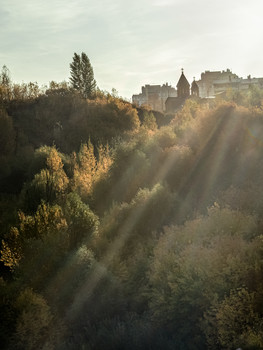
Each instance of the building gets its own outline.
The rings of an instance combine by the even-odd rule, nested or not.
[[[247,90],[252,86],[256,86],[263,89],[263,78],[253,78],[249,75],[246,79],[240,78],[229,69],[221,71],[206,71],[201,74],[201,79],[196,82],[195,77],[191,85],[191,87],[186,77],[183,70],[176,86],[177,90],[167,83],[163,85],[146,85],[142,87],[142,91],[140,94],[132,96],[132,102],[139,106],[144,106],[148,105],[151,109],[161,112],[174,113],[182,107],[186,99],[190,97],[201,98],[205,99],[208,98],[212,98],[229,90],[236,91],[243,91]]]
[[[182,107],[186,99],[190,97],[199,97],[199,88],[195,80],[195,78],[191,86],[191,96],[190,93],[190,85],[186,77],[185,77],[183,69],[181,75],[177,84],[177,97],[168,97],[165,103],[165,111],[168,113],[174,113]]]
[[[194,77],[194,81],[192,82],[191,89],[191,95],[196,97],[198,98],[200,97],[198,84],[196,82]]]
[[[182,68],[182,72],[179,80],[177,84],[177,96],[180,98],[188,98],[190,95],[190,85],[184,74],[184,72]]]
[[[146,85],[142,87],[142,91],[140,94],[132,96],[132,102],[137,105],[140,106],[148,106],[152,109],[160,112],[164,112],[165,110],[165,103],[168,97],[176,97],[177,93],[176,89],[167,83],[162,85]]]
[[[223,87],[227,82],[227,87],[223,90],[226,91],[229,87],[229,82],[231,82],[235,85],[236,80],[239,79],[237,75],[231,72],[229,68],[225,71],[205,71],[205,72],[201,74],[201,80],[197,81],[197,82],[199,89],[199,93],[201,98],[206,98],[215,96],[219,91],[220,90],[219,86],[220,84],[223,89]],[[215,82],[217,82],[217,86],[215,86]]]
[[[225,92],[228,90],[237,91],[241,91],[248,90],[252,86],[258,86],[259,88],[263,88],[263,78],[253,78],[249,75],[246,79],[240,78],[229,69],[221,71],[206,71],[201,74],[201,79],[196,82],[199,88],[199,96],[202,98],[207,98],[216,96]]]
[[[205,71],[205,72],[201,74],[201,80],[199,80],[196,82],[199,88],[199,94],[201,98],[205,98],[210,96],[214,96],[214,91],[213,82],[217,79],[219,78],[221,72],[219,71],[215,71],[211,72],[209,71]]]
[[[224,79],[219,79],[214,81],[213,83],[215,96],[220,94],[228,90],[232,90],[233,92],[238,91],[243,91],[248,90],[251,86],[256,86],[262,89],[263,87],[263,78],[251,78],[251,76],[249,76],[245,79],[241,78],[236,78],[232,79],[231,77]]]

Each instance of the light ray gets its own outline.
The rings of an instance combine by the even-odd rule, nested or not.
[[[226,156],[229,149],[229,141],[234,137],[235,129],[236,124],[232,124],[231,118],[234,116],[229,115],[224,123],[224,135],[218,143],[217,142],[216,149],[212,161],[209,165],[207,172],[204,176],[206,177],[206,186],[199,200],[199,204],[205,203],[209,197],[210,192],[213,188],[214,185],[218,179],[219,173],[220,175],[220,170],[223,165]]]
[[[219,118],[215,121],[214,126],[211,131],[206,140],[204,140],[203,146],[192,168],[185,178],[178,191],[180,197],[183,192],[184,194],[184,198],[180,203],[180,207],[176,216],[180,217],[181,215],[186,209],[193,193],[193,188],[198,188],[200,180],[202,179],[204,175],[203,173],[202,164],[201,164],[205,157],[210,151],[210,148],[214,138],[219,129],[222,128],[224,122],[224,118]],[[229,113],[232,108],[228,109],[226,114]],[[185,196],[185,192],[187,193]]]
[[[89,299],[93,294],[96,288],[102,279],[107,276],[109,272],[108,268],[113,260],[121,250],[124,246],[131,234],[134,228],[144,213],[150,203],[150,199],[148,199],[143,206],[140,206],[131,211],[131,214],[127,218],[119,229],[117,234],[113,242],[109,244],[109,247],[105,255],[101,260],[95,267],[90,277],[85,281],[81,287],[77,292],[74,297],[72,304],[69,308],[67,312],[67,319],[71,320],[78,316],[80,311],[84,305]]]

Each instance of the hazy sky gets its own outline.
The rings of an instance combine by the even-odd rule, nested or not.
[[[191,82],[194,75],[198,80],[202,71],[209,70],[222,70],[228,68],[240,76],[245,77],[249,74],[256,77],[263,77],[263,0],[112,0],[0,0],[0,66],[7,65],[10,70],[13,81],[18,82],[36,81],[41,85],[52,80],[60,81],[69,79],[69,65],[75,52],[85,52],[90,59],[98,86],[103,90],[111,91],[114,86],[122,97],[131,98],[133,93],[139,93],[142,85],[149,84],[162,84],[166,82],[176,86],[182,66],[187,77]]]

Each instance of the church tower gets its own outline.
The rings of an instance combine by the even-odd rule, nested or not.
[[[182,68],[182,73],[180,78],[177,84],[177,96],[180,98],[186,98],[190,97],[190,85],[184,74],[183,70]]]
[[[199,97],[199,88],[195,80],[195,77],[194,79],[191,86],[191,96]]]

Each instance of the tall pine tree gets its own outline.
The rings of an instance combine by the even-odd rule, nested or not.
[[[0,104],[4,102],[9,101],[11,97],[11,83],[10,72],[6,65],[5,64],[2,68],[2,72],[0,74]]]
[[[70,66],[70,75],[71,73],[70,81],[73,88],[80,92],[81,95],[85,98],[91,97],[91,96],[95,91],[96,86],[96,82],[94,78],[94,73],[89,58],[83,51],[80,56],[74,52],[73,60]]]

